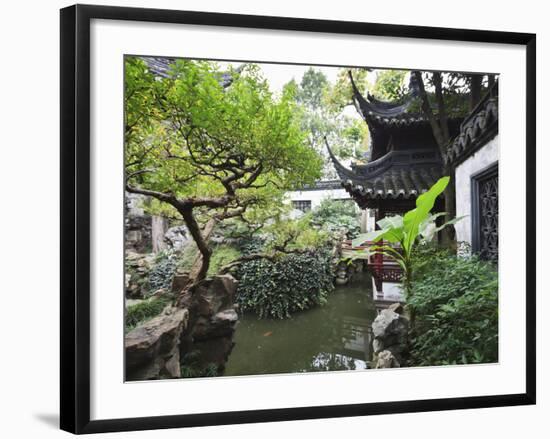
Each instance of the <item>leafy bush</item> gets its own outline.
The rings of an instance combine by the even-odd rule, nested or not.
[[[155,298],[143,301],[134,305],[129,306],[126,311],[125,322],[125,326],[126,332],[130,331],[141,323],[146,321],[160,314],[168,304],[170,300],[164,297],[159,298]]]
[[[154,267],[151,269],[149,276],[149,282],[152,293],[161,288],[170,288],[177,266],[177,254],[172,251],[162,251],[157,255]]]
[[[208,271],[208,275],[213,275],[217,274],[220,269],[224,266],[228,264],[241,256],[240,251],[236,248],[232,246],[222,244],[214,248],[212,254]]]
[[[267,239],[265,235],[250,235],[244,239],[244,237],[239,239],[238,244],[239,251],[244,255],[249,255],[255,253],[259,253],[263,251],[266,243],[266,239]]]
[[[236,270],[236,275],[239,280],[237,292],[237,300],[243,311],[253,311],[261,318],[288,318],[293,313],[326,303],[328,295],[333,289],[333,276],[331,265],[330,254],[323,249],[315,253],[291,254],[282,256],[274,262],[266,259],[255,260],[244,263]]]
[[[225,244],[221,244],[212,248],[212,254],[208,271],[208,275],[214,275],[225,265],[233,261],[241,256],[241,252],[238,247]],[[183,272],[190,271],[196,258],[198,255],[198,249],[195,243],[190,243],[185,248],[179,258],[178,264],[178,269]]]
[[[408,299],[408,307],[416,314],[415,333],[412,342],[412,363],[419,365],[438,365],[494,362],[498,360],[498,273],[491,264],[481,261],[476,257],[457,257],[444,250],[425,247],[416,250],[415,258],[413,287],[414,294]]]
[[[313,210],[311,221],[313,225],[324,228],[330,232],[344,231],[349,239],[356,237],[360,232],[359,214],[354,202],[345,200],[324,199],[317,208]]]
[[[216,377],[219,375],[218,366],[214,363],[208,363],[203,369],[199,366],[191,365],[182,365],[180,369],[182,378],[189,378],[212,377]]]
[[[178,262],[178,271],[185,272],[190,271],[196,258],[198,254],[198,248],[194,242],[189,242],[185,246],[181,252]]]

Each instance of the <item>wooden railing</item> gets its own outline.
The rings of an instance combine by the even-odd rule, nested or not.
[[[401,268],[392,258],[380,253],[374,253],[365,258],[367,261],[367,268],[374,278],[375,285],[378,295],[382,294],[382,282],[400,282],[403,274],[403,272]],[[385,241],[371,242],[366,242],[359,246],[353,246],[351,240],[346,240],[342,242],[342,254],[345,258],[346,255],[351,256],[355,253],[373,246],[387,245],[393,247],[396,251],[400,251],[400,247]]]

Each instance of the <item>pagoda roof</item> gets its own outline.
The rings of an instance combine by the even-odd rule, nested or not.
[[[488,91],[483,98],[461,124],[459,133],[453,140],[447,149],[447,153],[444,158],[446,163],[451,163],[456,166],[469,157],[498,134],[498,123],[499,119],[498,102],[498,80]]]
[[[419,90],[414,75],[411,75],[408,95],[400,102],[381,101],[369,93],[364,97],[357,87],[350,70],[349,75],[353,92],[352,98],[358,111],[369,126],[373,125],[381,125],[387,127],[404,127],[421,123],[429,123],[428,119],[421,113],[408,111],[418,96]]]
[[[335,168],[341,180],[341,184],[362,208],[368,207],[369,201],[383,199],[414,199],[420,194],[427,191],[443,174],[443,165],[439,153],[432,149],[422,150],[416,149],[408,151],[390,151],[382,157],[366,164],[359,164],[353,165],[349,168],[343,165],[336,157],[325,139],[327,150]]]

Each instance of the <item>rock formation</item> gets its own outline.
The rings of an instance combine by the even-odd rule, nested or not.
[[[140,325],[128,333],[125,338],[126,374],[126,380],[143,380],[165,378],[180,378],[180,335],[187,326],[189,317],[189,313],[187,309],[176,308],[168,306],[160,315]]]
[[[401,304],[397,303],[381,311],[372,324],[373,334],[374,338],[373,343],[373,349],[375,356],[375,360],[376,368],[389,367],[399,367],[403,365],[407,352],[408,340],[409,320],[400,313],[404,312]]]
[[[192,362],[193,367],[198,370],[204,369],[209,366],[215,366],[218,372],[222,372],[233,345],[232,339],[238,319],[238,315],[235,309],[234,303],[237,281],[230,275],[221,275],[206,279],[200,284],[195,294],[197,298],[195,304],[191,303],[192,299],[190,294],[186,293],[180,300],[180,305],[190,307],[193,321],[188,330],[182,333],[181,354],[183,364]]]
[[[159,315],[141,324],[126,334],[125,340],[126,362],[126,380],[139,380],[173,378],[181,377],[182,366],[193,369],[194,376],[202,376],[207,369],[212,373],[221,373],[233,346],[233,336],[238,319],[234,304],[237,281],[228,274],[205,279],[197,288],[193,296],[188,291],[180,296],[176,307],[169,306]],[[189,278],[183,275],[174,276],[172,291],[158,290],[158,295],[180,295],[189,283]]]

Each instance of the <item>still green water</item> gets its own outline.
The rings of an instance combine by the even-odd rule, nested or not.
[[[350,284],[337,288],[330,296],[326,305],[292,315],[292,319],[278,320],[258,320],[256,316],[251,314],[241,316],[234,338],[235,345],[227,363],[225,372],[225,376],[344,370],[358,370],[367,368],[367,362],[371,360],[371,324],[376,315],[376,311],[372,298],[372,286],[370,276],[366,274],[357,274]]]

